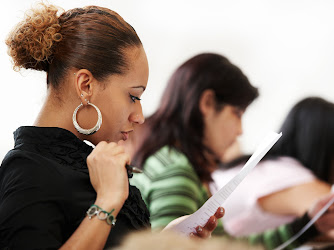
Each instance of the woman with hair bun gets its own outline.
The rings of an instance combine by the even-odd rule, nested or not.
[[[150,227],[149,214],[138,189],[129,184],[126,164],[130,164],[130,156],[125,152],[123,144],[137,125],[144,122],[140,100],[148,82],[148,62],[141,42],[135,30],[116,13],[106,8],[95,6],[74,9],[62,12],[55,6],[42,4],[32,9],[7,37],[6,44],[16,70],[23,68],[47,72],[47,94],[45,102],[33,126],[20,127],[14,132],[15,146],[5,157],[0,167],[0,249],[100,249],[117,245],[125,234],[132,231]],[[196,234],[200,237],[208,237],[223,213],[219,212],[211,217],[204,229]],[[83,140],[91,142],[95,147],[88,146]]]

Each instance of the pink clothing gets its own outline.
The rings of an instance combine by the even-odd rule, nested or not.
[[[297,185],[313,181],[316,177],[307,169],[294,159],[289,157],[281,157],[274,160],[265,160],[259,163],[240,184],[226,201],[223,205],[226,212],[222,219],[225,230],[230,234],[234,236],[243,236],[255,233],[259,233],[269,229],[278,227],[280,225],[288,223],[294,220],[296,216],[289,216],[277,215],[263,211],[257,202],[258,199],[269,194]],[[243,165],[225,170],[218,170],[213,173],[212,176],[214,182],[210,184],[210,189],[213,194],[224,185],[240,171]]]

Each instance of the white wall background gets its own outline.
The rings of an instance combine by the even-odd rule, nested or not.
[[[49,2],[67,9],[93,4],[107,7],[116,11],[135,28],[141,38],[147,53],[150,66],[149,84],[142,102],[144,114],[149,115],[156,109],[169,76],[177,66],[190,57],[201,52],[217,52],[226,56],[243,70],[253,84],[260,88],[260,96],[248,109],[244,116],[244,135],[239,138],[244,152],[251,152],[267,130],[277,131],[289,108],[300,99],[306,96],[317,95],[334,102],[334,1],[330,0],[197,0],[172,0],[166,1],[144,0],[50,0]],[[0,161],[13,144],[13,132],[19,125],[32,125],[45,98],[45,74],[39,72],[25,71],[18,73],[13,71],[4,41],[11,28],[22,19],[25,10],[31,7],[35,0],[7,0],[2,5],[0,12],[0,67],[1,71],[0,90],[1,133],[0,152]]]

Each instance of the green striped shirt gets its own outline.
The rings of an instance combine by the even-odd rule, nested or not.
[[[205,202],[209,198],[208,194],[197,175],[194,169],[184,154],[168,147],[164,147],[147,159],[143,167],[145,173],[141,174],[135,174],[131,180],[131,184],[137,186],[140,190],[143,198],[150,212],[151,225],[153,230],[160,230],[173,220],[182,216],[193,213],[199,209]],[[213,234],[223,234],[223,229],[221,221],[219,221],[219,224]]]

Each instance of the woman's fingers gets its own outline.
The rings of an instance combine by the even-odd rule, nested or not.
[[[112,155],[114,155],[121,154],[125,152],[124,146],[117,144],[119,143],[109,142],[111,143],[104,142],[100,142],[95,148],[96,151],[101,153],[104,152],[108,154],[112,153]]]
[[[199,226],[197,227],[196,228],[196,233],[195,235],[199,236],[197,237],[203,238],[205,239],[210,237],[211,235],[211,231],[208,230],[204,227]]]
[[[322,208],[324,206],[333,198],[334,198],[334,194],[332,193],[327,195],[317,200],[313,206],[309,209],[308,213],[311,218],[313,218]],[[327,211],[331,211],[330,212],[334,210],[334,205],[333,203]]]
[[[211,216],[208,221],[204,227],[204,229],[209,230],[207,231],[211,232],[216,228],[218,223],[218,219],[214,216]]]
[[[328,235],[333,238],[334,238],[334,205],[332,204],[326,211],[315,223],[316,228],[321,232]],[[334,194],[332,193],[330,194],[325,196],[317,201],[312,208],[308,211],[308,215],[312,218],[332,199],[334,198]]]
[[[223,207],[219,207],[214,215],[210,217],[204,227],[199,226],[197,227],[196,228],[196,235],[201,238],[207,238],[211,236],[211,234],[218,224],[218,220],[224,216],[225,211]]]
[[[320,217],[316,222],[315,224],[318,230],[324,233],[326,233],[334,230],[334,212],[332,211],[328,212],[324,212],[326,213]]]
[[[225,209],[223,207],[219,207],[216,212],[214,216],[218,219],[223,217],[225,213]]]

